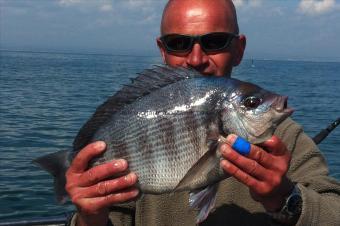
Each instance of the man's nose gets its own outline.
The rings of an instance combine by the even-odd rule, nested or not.
[[[208,56],[206,54],[202,49],[199,43],[195,43],[192,49],[192,50],[187,57],[187,64],[192,67],[198,69],[202,67],[206,66],[209,60]]]

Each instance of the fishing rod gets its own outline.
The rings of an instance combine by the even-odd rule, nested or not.
[[[319,144],[334,130],[340,123],[340,117],[339,117],[326,128],[322,130],[315,136],[314,135],[313,141],[316,143],[314,144]]]

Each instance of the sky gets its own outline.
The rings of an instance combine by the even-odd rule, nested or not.
[[[46,51],[136,55],[148,55],[155,56],[159,55],[155,40],[159,35],[159,28],[162,11],[167,0],[0,0],[0,50]],[[340,61],[340,0],[233,0],[237,10],[240,33],[245,34],[247,38],[246,58],[266,59],[308,59]]]

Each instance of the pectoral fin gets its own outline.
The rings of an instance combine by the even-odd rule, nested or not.
[[[200,178],[208,175],[208,173],[212,171],[216,166],[216,164],[219,164],[219,157],[216,155],[217,141],[213,142],[209,145],[210,147],[208,151],[191,167],[184,177],[183,177],[174,190],[174,192],[183,190],[186,188],[191,187],[195,187],[195,186],[193,186],[203,180],[198,179]]]

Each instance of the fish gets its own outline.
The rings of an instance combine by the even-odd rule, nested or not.
[[[61,203],[67,196],[65,189],[65,173],[76,154],[88,144],[99,140],[107,142],[106,152],[91,161],[90,168],[115,159],[126,159],[129,164],[129,171],[134,172],[139,176],[137,186],[143,194],[159,194],[186,191],[190,192],[189,204],[191,208],[199,209],[196,219],[197,223],[204,221],[214,206],[218,182],[229,177],[220,167],[221,156],[219,146],[228,134],[235,134],[254,144],[260,143],[271,137],[279,124],[292,114],[293,110],[287,106],[287,97],[266,90],[254,84],[227,77],[204,76],[193,69],[180,67],[175,68],[167,65],[157,65],[152,68],[143,71],[129,83],[125,85],[98,107],[90,119],[82,126],[74,140],[71,151],[61,151],[40,157],[33,162],[49,172],[55,177],[55,189],[57,198]]]

